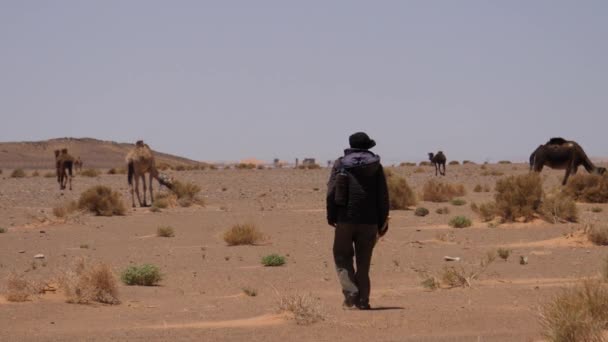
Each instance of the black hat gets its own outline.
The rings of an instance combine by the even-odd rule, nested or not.
[[[349,137],[349,143],[351,148],[366,149],[370,149],[376,145],[375,141],[369,138],[369,137],[366,133],[362,132],[358,132],[353,134]]]

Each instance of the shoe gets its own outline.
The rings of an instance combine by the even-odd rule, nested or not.
[[[356,305],[357,309],[362,310],[371,310],[371,305],[370,307],[369,303],[365,303],[359,302],[360,303],[356,303]]]
[[[348,294],[350,295],[345,295],[345,299],[343,303],[343,307],[348,308],[352,308],[358,301],[358,295],[354,294],[356,295]]]

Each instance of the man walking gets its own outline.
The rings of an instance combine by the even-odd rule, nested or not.
[[[369,310],[370,283],[369,272],[373,249],[378,237],[384,235],[388,229],[389,198],[385,176],[379,156],[369,151],[376,144],[365,132],[356,132],[349,137],[350,148],[344,151],[344,156],[338,159],[334,163],[328,184],[327,199],[327,216],[328,224],[335,227],[333,253],[339,280],[344,294],[344,306],[350,309],[354,306],[362,310]],[[353,257],[356,257],[356,271],[353,263]]]

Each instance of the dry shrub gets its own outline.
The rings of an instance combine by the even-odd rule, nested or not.
[[[597,245],[604,246],[608,246],[608,226],[603,224],[598,226],[596,225],[589,225],[585,227],[586,233],[588,240]]]
[[[419,166],[432,166],[432,163],[429,161],[423,161],[419,163]]]
[[[503,172],[496,170],[485,170],[481,172],[482,177],[483,176],[503,176],[504,174]]]
[[[454,228],[463,228],[470,227],[472,224],[471,220],[465,216],[456,216],[449,221],[449,225]]]
[[[440,276],[441,282],[450,288],[459,287],[471,287],[474,281],[478,279],[496,259],[496,255],[495,252],[488,252],[485,257],[480,260],[478,264],[467,268],[463,266],[454,266],[444,267]]]
[[[31,296],[41,293],[42,286],[34,282],[26,280],[23,276],[12,272],[8,276],[7,281],[6,292],[5,297],[7,301],[14,302],[23,302],[29,300]]]
[[[160,193],[156,195],[152,204],[152,209],[164,209],[169,207],[170,205],[170,195],[166,193]]]
[[[97,177],[101,174],[100,173],[98,170],[91,168],[87,169],[86,169],[80,172],[80,175],[86,177]]]
[[[254,245],[263,239],[263,235],[259,231],[255,225],[251,223],[247,223],[245,224],[239,224],[235,225],[229,230],[225,232],[223,237],[225,242],[230,246],[243,245]]]
[[[601,268],[601,273],[602,279],[604,282],[608,282],[608,256],[604,258]]]
[[[534,214],[540,205],[543,194],[542,183],[541,179],[538,173],[531,173],[523,175],[510,176],[503,179],[499,179],[496,183],[495,203],[497,212],[505,221],[513,221],[519,218],[524,218],[525,222],[531,220],[534,216]]]
[[[469,160],[463,160],[462,164],[465,165],[469,164],[474,165],[475,163]]]
[[[67,303],[87,304],[94,302],[109,304],[119,304],[118,293],[118,287],[115,275],[107,264],[101,263],[90,264],[83,259],[79,259],[71,269],[67,271],[60,277],[59,282],[67,297]]]
[[[474,187],[473,191],[478,193],[483,191],[483,189],[481,185],[479,184],[478,184]]]
[[[585,280],[580,284],[563,290],[548,303],[544,304],[541,309],[540,323],[543,329],[542,334],[548,340],[557,342],[566,341],[570,342],[587,341],[604,341],[603,330],[608,328],[608,287],[597,280]]]
[[[400,163],[401,168],[402,167],[404,166],[411,167],[416,166],[416,163],[410,162],[404,162]]]
[[[429,214],[429,210],[426,208],[422,207],[418,207],[417,209],[416,207],[415,214],[417,216],[419,216],[423,217],[428,215]]]
[[[147,286],[156,286],[164,278],[159,269],[156,265],[150,264],[144,264],[140,265],[134,265],[130,266],[121,273],[121,279],[125,284],[130,286],[134,285]]]
[[[450,212],[449,208],[447,207],[443,207],[441,208],[437,208],[435,212],[438,214],[449,214]]]
[[[422,173],[427,172],[421,167],[419,167],[413,170],[415,171],[412,172],[417,173]]]
[[[157,228],[157,236],[160,237],[174,237],[175,235],[174,230],[172,227],[168,226],[161,226]]]
[[[591,203],[604,203],[608,202],[608,175],[586,174],[579,174],[570,178],[566,186],[565,191],[572,196],[576,200]]]
[[[293,317],[298,325],[309,325],[324,320],[320,305],[318,301],[309,295],[293,294],[295,295],[285,295],[280,297],[278,305],[280,311],[293,314]]]
[[[445,183],[438,181],[432,179],[425,183],[422,190],[422,196],[424,201],[439,202],[445,202],[449,201],[455,197],[460,196],[464,196],[466,192],[463,184],[453,184]]]
[[[543,201],[540,208],[540,213],[547,221],[555,223],[562,222],[577,222],[578,216],[578,211],[574,199],[569,195],[563,192],[558,192],[558,193],[546,196]]]
[[[484,222],[487,222],[492,220],[496,217],[497,213],[497,210],[495,202],[487,202],[477,206],[475,203],[471,204],[471,208],[475,213],[479,214]]]
[[[167,163],[163,163],[165,162],[157,164],[157,169],[163,171],[169,170],[173,170],[174,169],[172,165]]]
[[[452,161],[451,161],[447,164],[450,165],[460,165],[459,161],[454,160]]]
[[[14,169],[10,176],[12,178],[22,178],[26,177],[26,174],[24,170],[20,169]]]
[[[502,160],[497,163],[499,164],[511,164],[511,161],[506,160]]]
[[[99,185],[90,188],[81,194],[78,203],[78,209],[87,210],[99,216],[103,216],[124,215],[126,211],[126,208],[119,193],[106,186]]]
[[[256,165],[252,163],[240,163],[235,165],[235,168],[238,169],[242,170],[243,169],[255,169],[256,167]],[[299,165],[303,168],[305,168],[305,166],[303,165]]]
[[[406,180],[402,177],[397,175],[387,170],[386,169],[387,183],[389,195],[389,203],[390,209],[397,210],[407,209],[408,207],[416,205],[416,197],[414,192],[409,186]]]
[[[177,200],[180,206],[187,207],[195,203],[200,205],[204,205],[204,201],[200,198],[198,196],[202,188],[199,185],[189,182],[182,183],[182,182],[175,180],[172,185],[171,191],[177,196]]]
[[[48,171],[50,172],[46,172],[44,175],[45,178],[52,178],[56,177],[56,172],[54,172]]]
[[[61,218],[65,218],[69,216],[71,214],[78,210],[78,203],[74,201],[69,201],[53,208],[53,213],[56,217]]]
[[[179,165],[175,167],[175,171],[186,171],[186,169],[187,169],[185,165]]]
[[[39,177],[40,175],[39,171],[37,170],[35,170],[31,175],[31,177]]]
[[[111,175],[122,174],[126,174],[127,172],[128,171],[124,168],[120,168],[116,169],[117,168],[112,168],[107,171],[107,174]]]

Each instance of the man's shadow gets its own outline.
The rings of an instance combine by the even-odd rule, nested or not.
[[[370,311],[377,311],[394,310],[402,310],[406,309],[404,307],[392,306],[377,306],[379,307],[374,307],[370,308]]]

